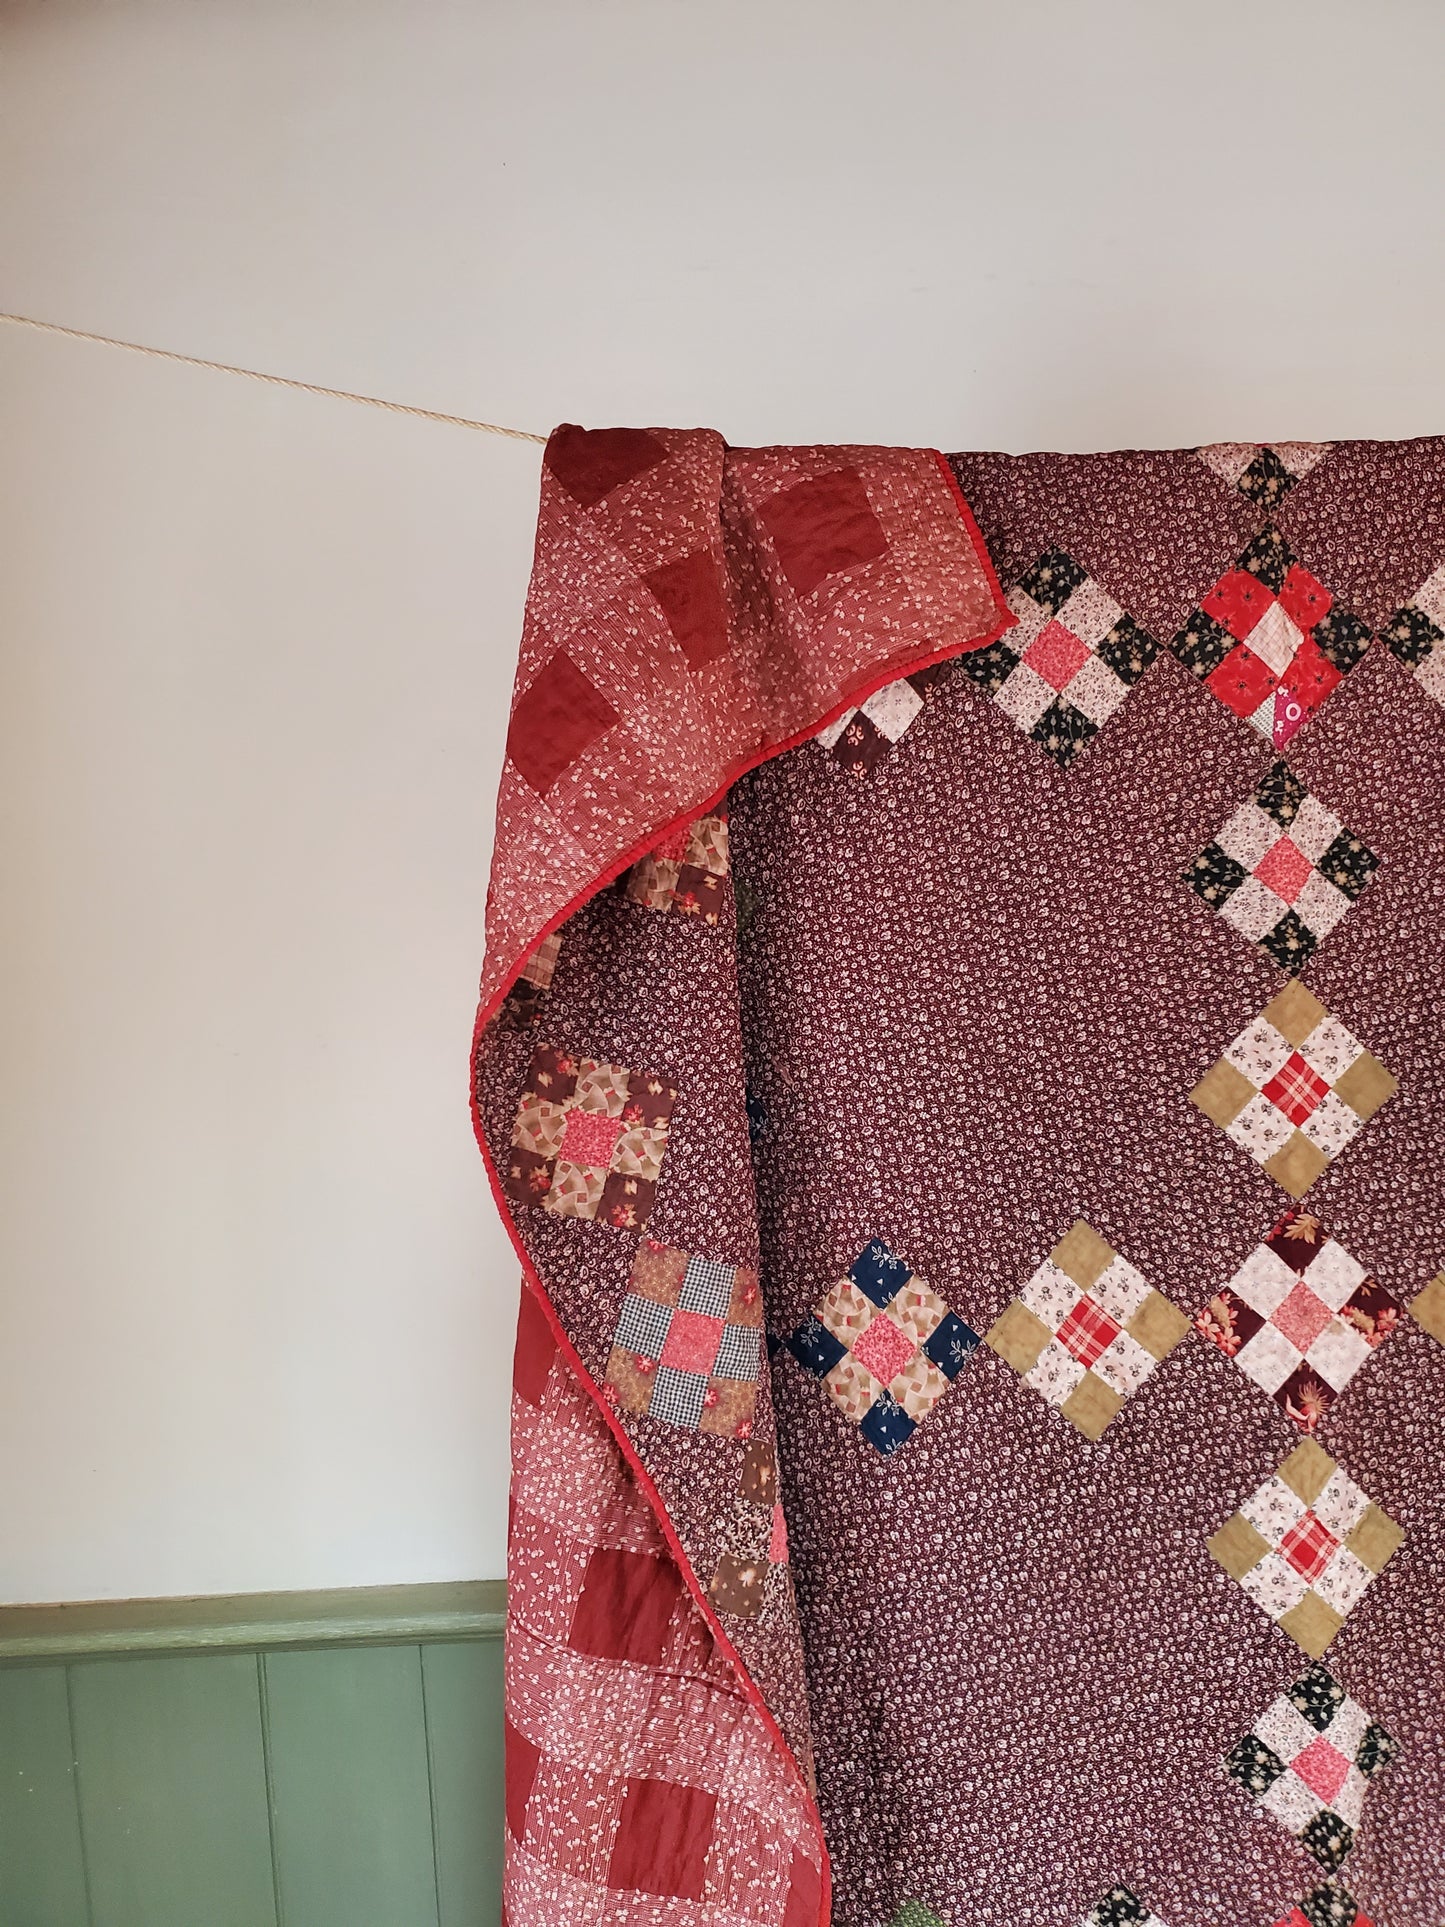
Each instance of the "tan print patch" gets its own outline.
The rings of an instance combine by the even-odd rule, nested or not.
[[[1429,1282],[1415,1298],[1410,1308],[1414,1318],[1421,1326],[1441,1343],[1445,1345],[1445,1271]]]

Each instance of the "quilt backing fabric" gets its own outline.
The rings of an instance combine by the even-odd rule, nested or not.
[[[479,1139],[526,1271],[516,1364],[508,1677],[507,1915],[512,1927],[1121,1927],[1440,1927],[1445,1918],[1445,1177],[1441,955],[1445,900],[1445,442],[1250,445],[1077,457],[850,449],[732,451],[705,433],[561,430],[548,448],[534,585],[504,782],[473,1086]]]

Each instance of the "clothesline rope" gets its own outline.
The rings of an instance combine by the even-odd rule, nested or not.
[[[471,419],[432,409],[208,359],[78,329],[24,315],[0,312],[0,322],[80,341],[94,343],[192,367],[241,376],[267,384],[329,398],[350,401],[391,412],[537,444],[546,444],[546,436],[496,423]]]

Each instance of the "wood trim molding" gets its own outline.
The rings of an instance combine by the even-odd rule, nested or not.
[[[506,1581],[480,1581],[303,1592],[0,1606],[0,1661],[51,1660],[147,1653],[500,1638],[505,1624]]]

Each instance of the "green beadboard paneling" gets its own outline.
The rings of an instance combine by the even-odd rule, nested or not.
[[[505,1581],[472,1581],[286,1593],[125,1600],[0,1607],[0,1659],[100,1656],[131,1652],[187,1651],[446,1639],[501,1637],[505,1612]]]
[[[431,1773],[441,1927],[498,1927],[500,1919],[501,1866],[503,1841],[503,1785],[501,1739],[503,1727],[503,1671],[501,1642],[472,1642],[428,1644],[422,1655]]]
[[[262,1654],[271,1782],[274,1852],[284,1927],[438,1927],[420,1645]]]
[[[69,1668],[82,1823],[90,1881],[91,1927],[276,1927],[269,1837],[257,1659],[246,1654],[125,1659],[106,1663],[78,1663]]]
[[[66,1675],[62,1667],[48,1666],[0,1671],[0,1921],[7,1927],[85,1927],[89,1917],[73,1763]]]

